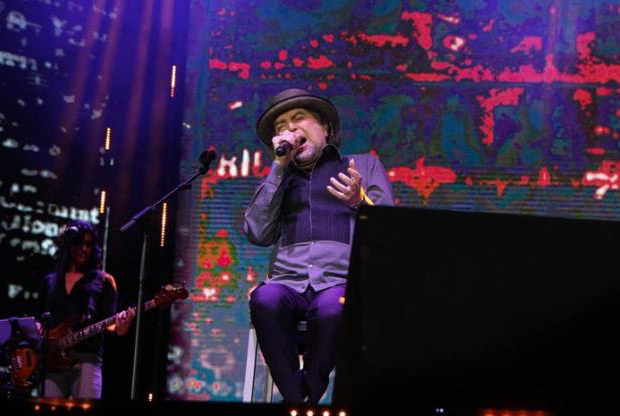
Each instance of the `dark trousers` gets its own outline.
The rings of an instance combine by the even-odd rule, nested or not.
[[[310,403],[317,403],[327,388],[331,371],[334,367],[340,333],[345,285],[339,285],[316,292],[310,287],[302,294],[282,284],[271,283],[258,286],[252,293],[250,300],[251,319],[256,331],[259,345],[274,381],[287,403],[301,403],[306,396]],[[305,344],[304,367],[303,372],[299,367],[298,351],[295,341],[296,325],[301,319],[308,322]]]

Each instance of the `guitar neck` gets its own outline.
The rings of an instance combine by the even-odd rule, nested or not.
[[[64,349],[75,345],[82,341],[98,334],[102,332],[111,325],[115,324],[116,317],[115,315],[81,329],[51,342],[50,348],[59,349]],[[156,305],[154,300],[150,300],[144,304],[144,310],[149,310],[157,306]]]

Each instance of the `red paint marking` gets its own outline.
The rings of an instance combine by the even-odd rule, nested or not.
[[[426,203],[433,192],[441,185],[446,184],[455,183],[456,179],[456,174],[452,169],[443,167],[433,166],[426,166],[424,156],[416,161],[416,166],[414,170],[409,167],[396,167],[387,171],[388,177],[391,182],[401,182],[410,187],[417,190],[418,194],[423,198]]]
[[[350,75],[351,79],[355,80],[357,77],[358,76],[354,73],[353,73],[351,74]]]
[[[599,125],[595,127],[595,134],[599,136],[608,135],[610,134],[610,128],[605,126]]]
[[[244,79],[249,79],[249,77],[250,65],[246,63],[230,62],[228,68],[229,66],[229,71],[234,72],[239,72],[239,77],[243,78]]]
[[[484,112],[481,129],[483,133],[482,142],[487,145],[491,145],[494,140],[494,118],[493,113],[495,108],[499,106],[514,106],[518,105],[518,100],[525,90],[522,88],[510,88],[502,91],[498,89],[491,89],[489,92],[491,97],[476,96],[477,99],[483,108]]]
[[[358,41],[356,36],[354,35],[348,36],[347,38],[347,34],[346,32],[342,32],[341,35],[342,38],[346,41],[353,44],[353,46],[357,46]]]
[[[431,61],[431,67],[434,69],[438,70],[442,70],[453,67],[454,66],[446,62],[437,61],[433,61],[432,63]]]
[[[364,74],[360,74],[359,77],[360,79],[367,80],[372,80],[372,77],[369,75]]]
[[[609,88],[599,87],[595,89],[598,96],[609,96],[613,94],[613,89]]]
[[[595,186],[597,189],[594,194],[594,198],[598,200],[602,199],[609,190],[619,190],[620,168],[620,161],[603,160],[598,171],[586,171],[582,179],[582,184],[585,186]]]
[[[298,67],[298,68],[304,65],[305,62],[301,59],[296,57],[294,59],[293,57],[293,62],[294,66]]]
[[[270,69],[272,65],[273,64],[269,61],[264,61],[260,63],[260,66],[264,69]]]
[[[324,82],[319,82],[319,84],[318,85],[321,90],[326,90],[328,86],[328,84]]]
[[[490,70],[482,67],[480,64],[476,66],[471,68],[458,69],[455,78],[456,81],[460,81],[464,79],[470,79],[476,82],[487,81],[494,81],[494,76]]]
[[[576,89],[573,95],[573,99],[580,103],[582,110],[586,110],[587,106],[592,104],[593,100],[592,101],[592,96],[590,92],[584,89]]]
[[[577,36],[576,45],[577,53],[579,59],[584,60],[591,60],[591,48],[590,43],[595,40],[596,37],[594,32],[588,32]]]
[[[437,82],[451,79],[449,75],[445,75],[430,73],[406,73],[405,76],[410,79],[414,81],[421,82]]]
[[[222,249],[221,255],[218,257],[217,262],[218,266],[224,268],[228,267],[232,264],[232,260],[229,255],[227,249]]]
[[[292,74],[290,73],[286,73],[285,76],[285,78],[290,79],[292,79]]]
[[[217,14],[220,16],[224,16],[226,13],[226,9],[224,8],[220,8],[222,9],[218,10]]]
[[[552,184],[551,180],[551,176],[547,168],[545,167],[540,169],[538,179],[536,183],[538,186],[542,187],[546,187]]]
[[[510,82],[542,82],[542,78],[541,74],[534,69],[532,65],[528,64],[529,65],[521,65],[518,72],[514,72],[509,69],[504,69],[497,77],[497,81]]]
[[[555,16],[557,11],[558,10],[554,7],[556,6],[552,6],[549,11],[551,16]]]
[[[520,186],[524,186],[529,185],[530,181],[530,180],[529,176],[524,175],[522,176],[521,176],[519,180],[512,182],[516,185]]]
[[[402,46],[407,46],[409,42],[409,38],[400,34],[394,35],[368,35],[363,33],[356,35],[363,41],[371,44],[377,47],[382,47],[389,43],[391,47]]]
[[[431,33],[433,17],[430,13],[414,12],[405,12],[400,15],[403,20],[412,20],[415,31],[414,33],[414,37],[418,43],[423,49],[428,50],[432,47],[432,35]]]
[[[401,64],[396,67],[397,70],[402,72],[406,70],[407,66],[407,64]]]
[[[334,35],[330,34],[325,34],[327,35],[323,35],[322,37],[326,42],[333,43],[334,39]]]
[[[497,197],[501,198],[505,191],[510,181],[508,180],[502,181],[501,179],[497,178],[493,180],[484,180],[479,183],[482,185],[495,185],[496,189]]]
[[[277,70],[279,70],[285,67],[285,65],[284,64],[280,62],[276,62],[274,65],[274,68]]]
[[[495,22],[495,19],[491,19],[488,24],[483,27],[482,29],[484,32],[488,32],[492,30]]]
[[[471,177],[467,177],[466,179],[465,177],[465,184],[468,186],[473,186],[473,181]]]
[[[308,67],[314,69],[320,69],[327,68],[335,65],[334,64],[329,58],[328,59],[325,55],[321,55],[319,58],[315,58],[311,57],[308,58]]]
[[[226,63],[220,60],[216,59],[210,59],[209,62],[209,68],[212,69],[221,69],[225,70],[229,68],[228,67]]]
[[[310,45],[315,48],[318,47],[319,44],[318,41],[313,39],[314,40],[310,40]]]
[[[449,35],[445,37],[443,41],[443,45],[447,48],[452,50],[453,51],[457,52],[465,45],[466,41],[463,37],[453,35]]]
[[[588,154],[597,155],[604,155],[606,152],[606,150],[602,148],[587,148],[586,150]]]
[[[353,67],[353,65],[352,61],[348,61],[347,64],[347,68],[349,68],[349,69]]]
[[[225,229],[220,229],[216,232],[215,236],[221,238],[227,238],[228,236],[228,231]]]
[[[513,53],[519,52],[523,52],[528,55],[532,50],[542,51],[542,38],[537,36],[528,36],[523,38],[521,42],[510,51]]]
[[[217,59],[209,59],[209,68],[214,69],[218,69],[225,70],[227,69],[232,72],[239,72],[238,76],[244,79],[248,79],[249,77],[250,65],[246,63],[233,62],[227,63]]]
[[[283,61],[287,59],[288,55],[288,51],[286,50],[280,50],[278,54],[279,60]]]
[[[474,33],[468,35],[468,37],[469,39],[474,40],[478,38],[477,34],[472,34]]]

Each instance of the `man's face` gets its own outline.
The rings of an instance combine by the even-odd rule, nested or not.
[[[314,161],[319,157],[323,148],[327,143],[328,130],[326,125],[321,123],[311,112],[303,108],[296,108],[285,112],[278,116],[274,122],[274,130],[276,135],[280,134],[288,130],[294,133],[299,139],[300,144],[295,155],[295,162],[308,163]]]
[[[94,239],[93,235],[88,232],[83,235],[82,240],[70,245],[70,254],[71,260],[78,269],[79,269],[85,266],[90,258],[93,249]]]

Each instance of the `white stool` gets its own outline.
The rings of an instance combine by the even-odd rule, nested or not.
[[[257,360],[259,351],[255,328],[250,324],[246,362],[243,396],[243,402],[253,402],[254,394],[253,395],[255,381]],[[267,366],[266,372],[263,402],[272,402],[274,383]],[[297,325],[297,333],[303,335],[307,330],[307,321],[299,321]],[[300,368],[303,368],[303,354],[300,354]]]

